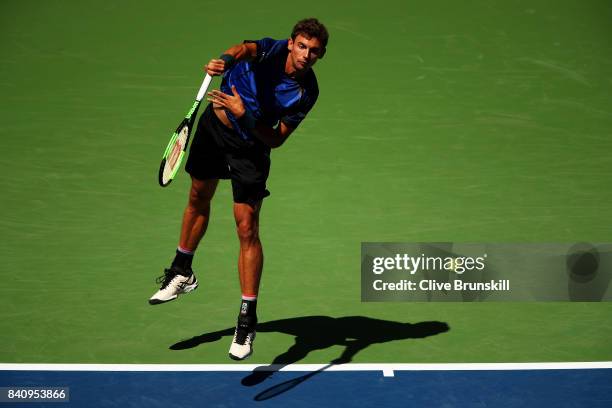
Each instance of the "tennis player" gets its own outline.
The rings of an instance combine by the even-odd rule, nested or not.
[[[259,216],[263,199],[270,195],[266,185],[270,167],[270,150],[282,145],[303,120],[316,102],[318,95],[318,85],[312,67],[325,53],[329,35],[325,27],[317,19],[309,18],[300,21],[295,25],[289,39],[277,40],[266,38],[255,41],[248,41],[230,48],[218,59],[212,59],[204,68],[209,75],[224,75],[220,89],[208,93],[209,104],[199,120],[186,165],[192,181],[188,204],[184,212],[179,243],[173,263],[158,280],[162,287],[149,300],[149,304],[161,304],[197,288],[198,282],[191,267],[194,253],[206,231],[209,220],[211,204],[219,179],[231,179],[233,194],[233,208],[240,248],[238,260],[238,269],[242,298],[235,332],[229,352],[231,359],[242,360],[251,355],[256,332],[257,316],[256,311],[259,288],[263,265],[263,251],[259,236]]]

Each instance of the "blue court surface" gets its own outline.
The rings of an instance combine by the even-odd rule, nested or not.
[[[0,402],[0,406],[39,407],[56,406],[91,407],[239,407],[247,405],[278,407],[357,407],[370,406],[393,407],[577,407],[612,407],[612,369],[608,363],[596,368],[531,369],[529,365],[503,365],[480,365],[499,366],[500,369],[463,368],[459,366],[448,370],[431,367],[426,370],[358,367],[354,370],[349,366],[292,367],[273,372],[267,367],[238,365],[216,366],[203,371],[196,366],[175,372],[171,367],[159,371],[152,365],[144,371],[138,371],[140,366],[118,371],[122,368],[109,366],[102,371],[92,371],[86,368],[38,370],[10,369],[11,365],[4,365],[0,371],[0,387],[69,387],[69,402],[57,403],[12,403]]]

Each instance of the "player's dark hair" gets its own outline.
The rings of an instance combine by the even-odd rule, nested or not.
[[[321,43],[322,47],[322,52],[320,58],[324,56],[329,37],[328,31],[324,25],[315,18],[307,18],[297,22],[292,31],[291,37],[294,41],[298,34],[300,34],[310,39],[314,37],[318,39]]]

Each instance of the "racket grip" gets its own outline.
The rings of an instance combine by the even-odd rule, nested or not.
[[[203,98],[212,80],[212,77],[208,74],[207,73],[200,88],[196,98],[196,101],[200,102]]]

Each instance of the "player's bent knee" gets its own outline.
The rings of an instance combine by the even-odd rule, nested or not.
[[[237,231],[238,237],[241,242],[249,243],[256,242],[259,238],[258,232],[259,232],[258,226],[255,220],[243,220],[237,223]]]
[[[198,206],[204,204],[209,204],[212,199],[212,194],[209,193],[205,191],[198,190],[192,187],[189,198],[190,204]]]

